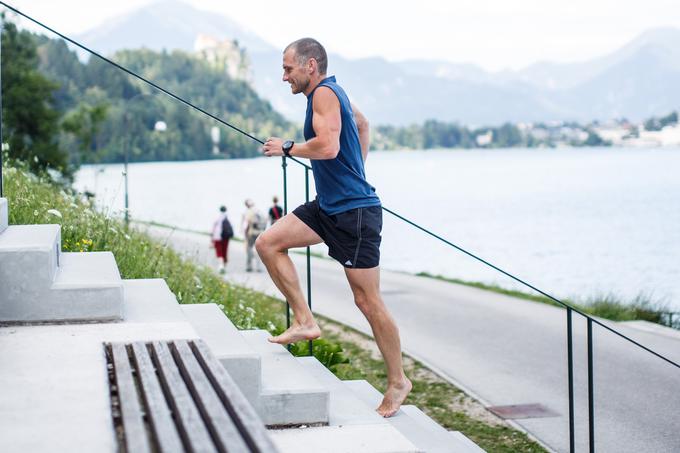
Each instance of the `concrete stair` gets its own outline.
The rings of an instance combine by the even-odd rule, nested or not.
[[[415,406],[411,405],[404,405],[396,415],[386,420],[415,445],[423,451],[430,453],[483,453],[484,451],[460,432],[446,430]],[[382,394],[365,380],[353,380],[351,381],[342,381],[344,386],[357,397],[369,405],[377,407],[382,400]]]
[[[8,225],[8,206],[5,199],[0,199],[0,323],[64,322],[64,325],[13,327],[22,335],[5,337],[15,340],[14,348],[3,351],[14,373],[26,373],[26,381],[15,381],[17,390],[16,407],[22,407],[31,388],[49,387],[53,400],[32,403],[36,413],[57,407],[63,392],[82,394],[82,389],[91,388],[87,411],[80,411],[77,427],[70,417],[61,428],[76,432],[96,422],[98,429],[89,431],[91,451],[112,451],[108,383],[102,367],[101,341],[146,341],[153,339],[202,338],[232,377],[269,427],[286,429],[270,429],[271,437],[282,452],[350,452],[354,453],[477,452],[482,451],[461,434],[446,431],[415,407],[405,406],[395,418],[383,419],[374,410],[382,396],[365,381],[341,381],[314,358],[295,358],[282,346],[267,342],[269,332],[261,330],[239,331],[216,304],[180,305],[163,279],[122,280],[114,256],[109,252],[61,253],[61,227],[57,225]],[[57,444],[54,431],[23,421],[12,424],[15,429],[39,433],[33,445],[56,447],[54,451],[73,451],[72,443]],[[14,436],[5,446],[25,445],[29,435]],[[50,370],[57,370],[67,374],[47,379]],[[37,360],[23,349],[36,353],[42,358]],[[74,326],[71,321],[88,322]],[[118,321],[97,324],[91,321]],[[74,369],[87,371],[79,374]]]
[[[368,405],[360,399],[348,388],[329,370],[314,357],[302,357],[297,359],[307,372],[328,389],[330,395],[329,418],[329,426],[297,431],[298,435],[309,437],[310,445],[303,441],[298,447],[303,452],[326,451],[330,447],[332,451],[361,452],[387,451],[392,452],[424,452],[411,442],[385,419],[375,412],[375,408]],[[275,441],[285,444],[284,440],[289,433],[272,432]],[[326,437],[333,439],[331,443]]]
[[[269,343],[267,339],[272,335],[268,332],[263,330],[240,331],[244,339],[261,358],[261,391],[258,407],[260,416],[267,426],[314,425],[324,425],[328,423],[329,392],[314,377],[309,375],[299,362],[281,345]]]
[[[8,204],[6,199],[4,198],[0,198],[0,233],[1,233],[7,228],[8,224]]]
[[[123,280],[124,293],[125,297],[124,308],[124,321],[130,323],[178,323],[187,322],[187,319],[181,307],[178,303],[175,296],[171,291],[164,279],[135,279],[133,280]]]
[[[103,321],[118,320],[122,319],[123,286],[114,257],[110,252],[84,253],[61,253],[61,231],[59,225],[13,225],[6,228],[0,235],[0,286],[3,290],[0,300],[0,322],[81,321]]]

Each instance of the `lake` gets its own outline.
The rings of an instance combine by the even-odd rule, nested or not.
[[[366,165],[367,177],[387,207],[553,295],[581,301],[608,293],[627,301],[641,294],[666,303],[671,309],[680,310],[680,149],[655,149],[586,148],[580,149],[548,149],[456,150],[372,152]],[[260,209],[267,211],[273,195],[283,196],[281,158],[261,158],[238,160],[149,163],[129,165],[130,214],[137,220],[150,220],[196,230],[209,230],[221,204],[225,204],[238,236],[244,200],[251,197]],[[385,213],[381,267],[415,273],[422,271],[470,281],[479,281],[518,289],[522,286]],[[122,165],[85,166],[77,173],[75,188],[97,192],[100,208],[119,213],[123,210],[124,190]],[[289,211],[305,200],[304,170],[295,162],[288,162]],[[316,250],[325,254],[325,246],[317,246]],[[310,173],[310,188],[313,196],[313,181]]]

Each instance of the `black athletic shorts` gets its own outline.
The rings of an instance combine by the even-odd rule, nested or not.
[[[382,222],[382,207],[378,206],[352,209],[335,215],[328,215],[321,210],[316,199],[299,206],[292,213],[301,220],[321,237],[329,249],[329,255],[347,268],[372,268],[379,266]]]

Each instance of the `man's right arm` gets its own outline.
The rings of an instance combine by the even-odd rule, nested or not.
[[[291,151],[291,156],[318,160],[333,159],[337,156],[340,146],[341,117],[339,100],[330,88],[322,86],[315,91],[313,102],[313,117],[312,124],[316,136],[305,143],[295,143]],[[263,146],[265,156],[283,156],[282,145],[284,140],[271,136]]]

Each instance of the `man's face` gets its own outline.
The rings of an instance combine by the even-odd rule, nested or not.
[[[282,80],[289,83],[291,86],[291,90],[294,95],[305,91],[309,85],[310,81],[310,77],[308,72],[306,66],[300,66],[298,62],[297,55],[293,49],[290,49],[284,53],[283,60],[283,76]]]

